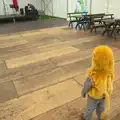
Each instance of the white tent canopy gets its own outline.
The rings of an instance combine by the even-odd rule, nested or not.
[[[94,13],[113,13],[114,14],[116,18],[120,18],[120,11],[119,13],[120,9],[119,4],[120,4],[120,0],[91,0],[92,2],[91,12]]]
[[[28,3],[32,3],[38,10],[42,10],[46,13],[45,14],[58,17],[65,18],[67,17],[67,13],[70,12],[74,12],[76,4],[76,1],[78,0],[18,0],[18,3],[20,8],[24,8]],[[85,3],[87,8],[87,11],[93,13],[111,13],[115,14],[115,17],[120,17],[120,13],[119,11],[120,7],[119,6],[120,0],[112,1],[114,0],[84,0],[88,3]],[[5,2],[5,3],[7,14],[13,14],[13,10],[9,7],[9,4],[12,4],[12,0],[4,0]],[[5,13],[4,5],[3,4],[3,0],[0,0],[0,15],[4,15]]]

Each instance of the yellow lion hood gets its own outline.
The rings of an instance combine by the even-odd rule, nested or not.
[[[103,77],[107,75],[108,74],[112,75],[110,76],[113,77],[112,79],[114,79],[114,59],[113,53],[112,51],[108,46],[102,45],[103,46],[99,46],[94,49],[92,55],[92,64],[90,68],[88,70],[88,76],[92,77],[93,76],[95,75]]]

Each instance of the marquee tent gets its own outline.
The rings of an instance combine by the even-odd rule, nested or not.
[[[38,10],[40,10],[44,11],[46,15],[49,15],[63,18],[67,18],[67,13],[70,12],[74,12],[76,7],[77,1],[79,0],[17,0],[19,7],[19,8],[23,8],[29,3],[33,4]],[[119,5],[120,1],[120,0],[115,0],[117,1],[111,0],[80,0],[80,2],[81,4],[79,9],[83,10],[83,9],[88,11],[90,13],[111,13],[115,14],[115,17],[119,17],[120,15],[119,9],[120,9]],[[11,2],[15,0],[4,0],[0,0],[0,4],[1,2],[0,7],[0,15],[11,14],[13,13],[12,9],[8,5],[13,3]],[[4,5],[3,5],[3,1],[4,1]]]

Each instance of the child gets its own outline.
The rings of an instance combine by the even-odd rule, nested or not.
[[[112,50],[108,47],[103,45],[104,46],[99,46],[94,49],[92,56],[92,64],[90,68],[88,69],[87,78],[84,84],[84,86],[82,92],[82,97],[84,97],[85,98],[87,94],[87,103],[85,113],[81,115],[82,120],[91,120],[92,116],[92,114],[96,109],[96,112],[98,120],[107,120],[108,113],[110,109],[110,97],[112,93],[113,89],[112,83],[114,78],[114,59]]]

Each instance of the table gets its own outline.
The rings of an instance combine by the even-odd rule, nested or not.
[[[108,36],[108,37],[112,36],[114,32],[115,40],[116,38],[116,30],[118,25],[120,27],[120,19],[108,19],[106,20],[102,20],[103,24],[104,22],[105,29],[102,34],[103,36],[106,32]],[[111,31],[111,34],[109,36],[109,32]],[[117,30],[119,31],[120,28]]]
[[[95,14],[88,14],[86,15],[84,14],[80,16],[76,16],[77,23],[76,28],[81,24],[81,27],[85,28],[84,29],[85,31],[85,29],[88,24],[88,29],[90,25],[93,17]],[[80,27],[79,26],[79,28],[80,28]]]
[[[102,20],[103,23],[105,27],[105,29],[102,34],[104,36],[105,33],[107,32],[108,37],[109,36],[108,29],[110,29],[113,24],[115,23],[115,19],[109,19],[105,20]]]
[[[111,17],[109,18],[114,19],[113,15],[114,17],[114,14],[105,14],[104,17]]]
[[[70,19],[69,22],[69,26],[72,26],[73,29],[73,27],[72,23],[75,22],[77,22],[78,21],[76,17],[78,16],[78,17],[82,15],[83,14],[87,14],[89,12],[76,12],[72,13],[68,13],[68,18]]]
[[[76,16],[77,21],[77,25],[76,28],[79,24],[83,24],[82,25],[85,30],[85,26],[89,26],[87,27],[90,28],[90,26],[94,24],[94,22],[99,22],[99,24],[102,18],[103,18],[105,14],[103,13],[99,13],[101,14],[92,14],[82,15],[82,17],[80,16]]]
[[[90,20],[90,18],[88,16],[90,15],[82,15],[80,16],[76,16],[76,23],[77,21],[76,29],[77,29],[78,25],[80,30],[83,26],[84,31],[87,24],[89,24]],[[81,23],[81,27],[80,25]]]

